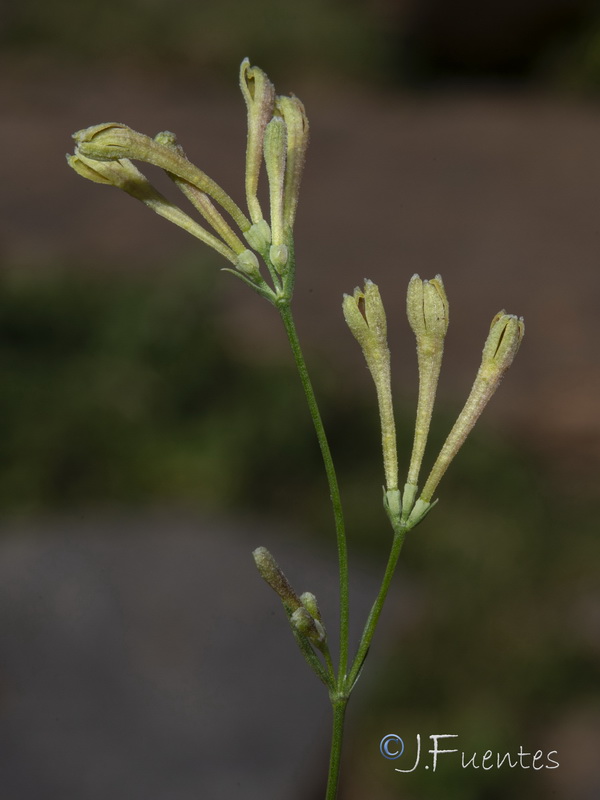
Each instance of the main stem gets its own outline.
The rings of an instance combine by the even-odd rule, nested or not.
[[[290,306],[286,303],[278,307],[289,341],[302,384],[322,455],[329,488],[335,523],[339,568],[340,602],[340,659],[337,679],[338,691],[344,691],[348,658],[349,634],[349,603],[347,547],[342,505],[335,469],[325,430],[298,337]],[[341,736],[343,717],[343,712],[338,720],[339,730],[337,749],[341,747]],[[334,720],[336,716],[336,701],[334,701]],[[337,758],[337,768],[339,768],[339,752]]]
[[[339,780],[341,753],[345,714],[348,698],[345,696],[337,700],[332,699],[333,709],[333,725],[330,758],[327,787],[325,800],[336,800]]]

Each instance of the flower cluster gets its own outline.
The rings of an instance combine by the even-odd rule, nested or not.
[[[293,230],[309,132],[308,122],[303,105],[296,96],[277,96],[273,85],[265,73],[245,59],[240,67],[240,85],[247,109],[248,126],[245,181],[248,216],[217,183],[188,160],[173,133],[164,131],[151,138],[119,123],[101,123],[73,133],[76,144],[75,154],[67,156],[68,163],[79,175],[92,181],[117,187],[144,203],[154,211],[182,228],[224,256],[233,266],[232,272],[273,303],[290,301],[294,279]],[[162,168],[212,230],[207,228],[162,195],[134,165],[134,160]],[[270,198],[269,221],[264,217],[257,194],[262,163],[266,168]],[[259,256],[270,274],[272,286],[267,283],[261,273]]]
[[[483,350],[482,361],[470,394],[455,424],[449,434],[419,495],[419,475],[429,431],[443,354],[444,341],[449,322],[449,305],[440,274],[427,282],[414,275],[409,284],[407,296],[407,317],[416,339],[419,375],[419,389],[413,447],[407,478],[402,495],[398,487],[398,468],[390,373],[390,355],[387,341],[385,312],[378,289],[371,281],[366,281],[363,290],[356,288],[352,296],[344,295],[343,309],[346,322],[361,347],[376,387],[381,423],[385,481],[384,504],[395,530],[412,528],[426,515],[433,505],[432,498],[445,471],[472,429],[517,353],[524,334],[524,320],[501,311],[494,318]]]

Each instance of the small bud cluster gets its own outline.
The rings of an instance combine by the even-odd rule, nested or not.
[[[261,576],[280,598],[295,633],[304,637],[321,651],[327,652],[327,637],[315,596],[310,591],[298,596],[270,552],[265,547],[260,547],[253,551],[253,556],[258,570]]]
[[[415,274],[409,284],[407,296],[407,318],[416,338],[419,375],[419,391],[412,453],[407,478],[402,496],[398,488],[398,471],[395,428],[391,391],[390,361],[385,313],[378,289],[372,282],[366,280],[364,290],[356,289],[353,296],[344,295],[343,308],[345,320],[361,347],[376,387],[381,423],[385,480],[384,505],[395,530],[407,530],[415,526],[433,506],[432,498],[443,475],[500,383],[503,376],[515,357],[524,334],[524,321],[503,311],[494,317],[483,352],[482,362],[468,399],[448,437],[419,495],[418,481],[430,427],[449,319],[449,305],[440,275],[425,281]]]
[[[67,156],[68,163],[81,177],[121,189],[217,251],[231,263],[233,268],[228,269],[273,303],[290,301],[294,282],[293,229],[308,138],[308,122],[302,103],[294,96],[277,96],[273,85],[264,72],[244,59],[240,71],[240,87],[246,104],[248,123],[245,186],[249,217],[217,183],[187,159],[174,134],[164,131],[151,138],[120,123],[103,123],[76,132],[73,136],[76,143],[75,154]],[[164,197],[134,165],[135,160],[162,168],[207,224],[208,229]],[[264,160],[269,186],[270,208],[269,221],[265,220],[257,195],[261,166]],[[264,261],[274,286],[269,286],[262,276],[259,257]],[[229,216],[246,242],[240,238],[223,214]]]

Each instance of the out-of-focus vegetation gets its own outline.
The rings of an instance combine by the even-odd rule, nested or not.
[[[4,271],[0,296],[0,436],[0,511],[19,514],[91,505],[180,503],[218,509],[239,507],[283,511],[300,496],[316,497],[314,504],[303,502],[297,513],[321,520],[323,480],[320,456],[291,359],[269,363],[251,361],[219,324],[220,302],[212,273],[193,264],[145,274],[96,270]],[[369,492],[379,502],[379,430],[373,398],[356,394],[352,374],[346,383],[332,381],[316,361],[316,376],[330,433],[357,522],[371,519]],[[482,435],[468,448],[444,483],[457,506],[473,495],[484,509],[495,496],[537,496],[538,487],[531,485],[533,471],[511,447]],[[410,450],[414,411],[399,409],[400,452]],[[431,436],[438,447],[453,420],[441,411]],[[326,508],[321,522],[328,526],[330,513]],[[539,507],[537,500],[527,512],[529,517]]]
[[[232,64],[237,64],[248,53],[268,71],[275,64],[313,75],[339,70],[356,74],[381,69],[381,22],[367,3],[341,3],[324,0],[306,0],[301,4],[283,4],[273,0],[255,0],[245,3],[234,0],[221,0],[217,3],[182,0],[158,0],[150,4],[126,0],[82,0],[75,9],[69,0],[59,0],[51,4],[38,0],[28,0],[23,4],[14,4],[6,13],[0,45],[16,53],[47,53],[59,58],[104,63],[108,69],[122,63],[144,63],[165,68],[209,69],[212,75],[222,73],[229,78]]]
[[[446,80],[481,80],[540,81],[554,86],[592,90],[598,88],[600,53],[600,17],[594,0],[497,0],[483,4],[474,0],[408,0],[371,3],[366,0],[306,0],[300,4],[286,4],[272,0],[196,2],[189,0],[156,0],[152,3],[141,3],[136,0],[82,0],[75,6],[68,0],[27,0],[9,5],[3,12],[0,45],[4,54],[95,65],[109,69],[136,65],[195,73],[200,69],[229,76],[232,66],[247,54],[267,70],[322,79],[328,76],[419,86]]]
[[[291,360],[274,364],[249,363],[219,326],[219,302],[209,270],[179,267],[141,277],[125,271],[108,276],[100,270],[4,272],[0,297],[0,436],[3,443],[0,461],[0,510],[5,514],[24,514],[92,505],[179,504],[217,509],[254,508],[262,512],[286,508],[304,491],[321,493],[320,457]],[[364,433],[360,415],[334,392],[326,397],[325,408],[343,451],[359,450]],[[357,459],[358,472],[369,470],[373,461]],[[377,453],[377,431],[370,456]],[[346,430],[355,432],[347,441]]]

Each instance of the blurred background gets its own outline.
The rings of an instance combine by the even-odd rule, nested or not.
[[[280,323],[272,308],[220,269],[226,264],[124,194],[80,180],[63,162],[74,130],[107,120],[122,121],[147,134],[173,129],[190,158],[242,202],[246,114],[237,85],[238,65],[245,55],[268,72],[280,93],[296,92],[307,108],[312,134],[298,215],[296,315],[330,435],[348,516],[355,641],[384,568],[390,534],[380,503],[382,475],[376,402],[358,347],[342,323],[341,297],[368,276],[379,285],[388,311],[401,464],[408,464],[417,388],[413,337],[404,316],[405,289],[412,274],[442,274],[450,301],[451,323],[427,462],[430,466],[470,389],[490,320],[501,307],[526,317],[527,333],[517,361],[440,487],[440,505],[407,543],[395,585],[349,713],[341,799],[588,800],[600,796],[597,754],[600,745],[598,540],[600,224],[600,7],[589,0],[403,0],[206,2],[25,0],[4,9],[0,35],[0,515],[0,784],[6,800],[257,798],[312,799],[322,797],[329,722],[327,698],[297,654],[275,598],[255,574],[249,551],[260,544],[270,547],[298,589],[318,594],[335,641],[335,546],[326,488],[318,452]],[[412,759],[416,734],[454,733],[466,754],[558,751],[559,769],[464,769],[450,757],[436,770],[400,775],[379,753],[379,740],[390,731],[403,736]]]

